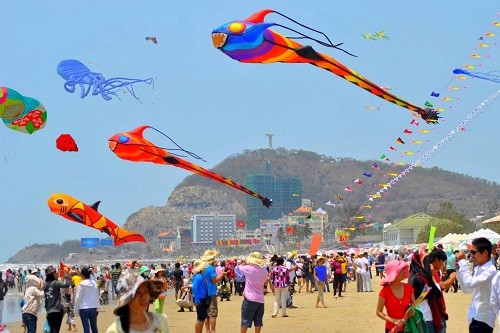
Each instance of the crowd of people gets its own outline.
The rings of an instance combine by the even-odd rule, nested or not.
[[[61,272],[55,267],[14,272],[8,272],[17,282],[12,286],[3,280],[0,271],[0,323],[2,319],[3,299],[10,288],[18,288],[24,295],[22,303],[22,320],[26,333],[36,332],[39,312],[45,307],[45,331],[60,332],[64,318],[68,330],[75,331],[81,326],[84,333],[98,333],[98,309],[111,301],[116,303],[114,312],[118,318],[108,327],[107,332],[169,332],[168,320],[164,310],[164,304],[168,289],[172,289],[179,312],[196,312],[195,333],[217,333],[218,303],[238,296],[241,301],[241,332],[245,332],[254,325],[256,333],[261,331],[265,315],[264,306],[265,295],[272,292],[274,301],[270,318],[287,317],[287,309],[293,308],[293,294],[303,292],[317,294],[314,306],[325,309],[329,300],[334,302],[346,292],[346,283],[355,282],[357,292],[372,292],[372,274],[380,278],[381,289],[376,307],[376,315],[385,321],[385,332],[414,332],[445,333],[448,319],[443,292],[474,293],[468,317],[469,332],[492,332],[496,317],[500,310],[500,278],[497,272],[497,249],[485,238],[476,238],[467,253],[445,249],[439,245],[431,250],[425,248],[399,252],[388,251],[348,253],[342,251],[309,255],[299,255],[295,252],[267,257],[256,251],[246,257],[219,261],[217,250],[207,250],[199,259],[186,263],[142,265],[135,261],[124,264],[116,263],[109,268],[92,266],[69,267]]]

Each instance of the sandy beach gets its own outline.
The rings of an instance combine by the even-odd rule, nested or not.
[[[315,308],[316,293],[305,293],[303,288],[302,293],[294,293],[294,305],[298,307],[294,309],[287,309],[288,318],[282,318],[279,313],[278,318],[271,318],[274,296],[270,293],[266,295],[264,324],[263,331],[276,333],[287,332],[298,329],[302,332],[327,332],[332,333],[355,332],[383,332],[384,322],[375,315],[375,310],[378,292],[381,288],[378,283],[380,279],[376,278],[372,280],[375,292],[357,293],[355,283],[349,283],[344,297],[334,300],[332,293],[325,294],[326,308]],[[450,318],[447,323],[448,327],[447,331],[451,333],[469,332],[466,318],[472,295],[465,295],[461,293],[447,293],[445,296],[448,313]],[[217,323],[217,333],[239,332],[241,296],[232,296],[231,301],[219,302],[219,317]],[[195,312],[177,312],[178,308],[174,303],[173,292],[170,292],[164,311],[168,315],[171,332],[180,333],[194,332]],[[98,320],[99,332],[105,332],[107,328],[115,319],[113,312],[114,305],[110,304],[100,309]],[[15,323],[9,323],[7,328],[13,333],[19,333],[23,332],[20,321]],[[40,314],[38,322],[38,331],[42,333],[42,327],[45,320],[45,314]],[[79,316],[77,319],[78,332],[83,332]],[[67,332],[67,325],[64,325],[64,318],[61,332]],[[252,328],[249,332],[254,332]]]

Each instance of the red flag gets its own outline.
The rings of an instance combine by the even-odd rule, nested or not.
[[[59,264],[59,276],[60,278],[64,278],[65,273],[69,273],[71,266],[65,264],[61,262]]]
[[[242,220],[236,220],[236,228],[243,229],[246,227],[246,222]]]
[[[411,124],[417,126],[419,126],[419,122],[417,122],[417,121],[413,119],[410,123]]]
[[[388,148],[393,151],[397,151],[397,149],[395,147],[391,146]]]
[[[346,191],[352,192],[353,190],[351,186],[348,186],[343,189]]]
[[[360,184],[360,185],[364,183],[363,181],[362,181],[358,178],[354,180],[354,183],[359,184]]]
[[[405,134],[411,134],[414,132],[410,131],[412,130],[406,129],[404,131]]]

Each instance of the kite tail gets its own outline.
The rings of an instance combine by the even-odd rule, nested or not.
[[[133,232],[131,232],[122,228],[118,227],[115,228],[115,229],[110,232],[112,238],[113,238],[114,242],[114,246],[117,246],[125,243],[132,242],[146,242],[145,238],[140,234]]]
[[[264,206],[268,208],[272,205],[272,199],[264,197],[257,193],[235,182],[230,179],[194,164],[182,159],[170,155],[163,158],[169,164],[176,166],[205,177],[219,182],[230,186],[254,197],[261,200]]]

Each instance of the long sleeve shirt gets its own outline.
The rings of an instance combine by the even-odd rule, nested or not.
[[[464,293],[473,293],[473,297],[471,305],[468,312],[468,321],[469,325],[473,320],[484,322],[491,327],[495,327],[495,318],[496,314],[493,309],[490,303],[492,278],[496,275],[496,269],[489,260],[481,266],[477,266],[472,275],[467,263],[466,260],[462,259],[458,263],[459,269],[458,273],[459,283]]]
[[[500,315],[500,273],[498,271],[494,277],[493,276],[491,287],[491,294],[490,301],[492,310],[495,315]],[[500,324],[500,316],[498,318]]]
[[[193,302],[196,304],[200,304],[202,300],[204,300],[209,297],[208,294],[208,282],[202,273],[197,273],[193,276],[192,281],[192,290]]]

